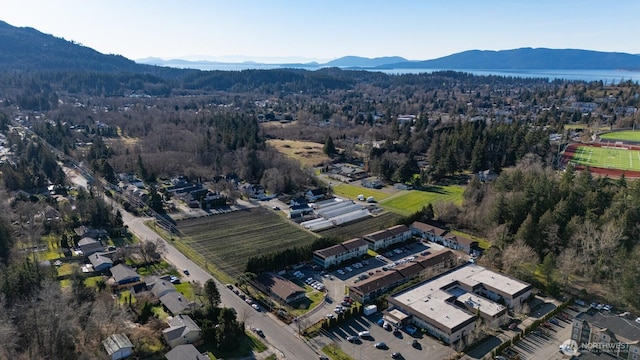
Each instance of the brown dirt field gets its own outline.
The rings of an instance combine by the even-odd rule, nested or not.
[[[624,173],[625,178],[636,179],[640,179],[640,172],[638,171],[623,170],[595,167],[589,167],[591,173],[597,176],[607,176],[610,178],[618,178]],[[604,144],[597,143],[573,143],[568,145],[561,157],[561,163],[565,165],[572,159],[578,146],[584,146],[602,147]],[[640,150],[640,146],[625,144],[625,146],[635,150]],[[574,167],[580,171],[586,168],[583,166],[578,165]]]
[[[267,140],[267,144],[275,148],[280,152],[290,157],[298,160],[303,166],[310,167],[320,166],[325,163],[329,163],[331,161],[329,157],[324,154],[323,149],[323,144],[311,142],[288,140],[269,139],[271,140]]]

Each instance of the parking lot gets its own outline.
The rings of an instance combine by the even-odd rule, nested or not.
[[[521,359],[543,359],[554,360],[567,359],[568,357],[559,352],[559,346],[565,341],[571,339],[572,321],[579,311],[568,309],[565,310],[553,317],[550,321],[543,324],[519,341],[503,354],[507,358],[515,358],[516,354]],[[490,339],[485,346],[481,345],[471,350],[463,359],[481,359],[495,347],[511,338],[521,331],[533,321],[556,307],[552,304],[544,301],[538,309],[532,311],[531,316],[522,322],[518,322],[516,327],[512,329],[504,329],[498,334]]]
[[[427,336],[423,336],[419,331],[413,336],[408,334],[404,329],[396,332],[390,327],[386,330],[376,322],[381,318],[381,312],[367,316],[359,316],[347,322],[322,333],[318,340],[326,344],[332,344],[340,348],[354,359],[374,359],[391,358],[392,353],[399,352],[404,359],[442,359],[453,353],[452,349]],[[381,342],[386,343],[386,348],[377,349],[375,344]],[[357,334],[366,330],[370,336],[361,337]],[[347,341],[349,337],[358,338],[353,342]]]
[[[454,352],[450,348],[429,337],[424,336],[418,331],[415,337],[408,334],[405,330],[394,332],[392,328],[384,329],[382,324],[376,324],[382,315],[380,311],[369,316],[360,316],[323,333],[312,341],[319,347],[330,344],[336,345],[355,359],[366,359],[389,358],[395,352],[399,352],[404,359],[443,359]],[[297,280],[312,285],[318,282],[322,283],[327,294],[325,303],[316,310],[305,316],[304,323],[311,324],[324,318],[335,316],[341,306],[346,308],[350,305],[344,302],[348,286],[374,274],[386,271],[403,262],[410,261],[411,257],[427,251],[437,251],[443,247],[439,245],[418,242],[404,245],[394,250],[385,252],[377,258],[360,259],[345,263],[339,268],[326,272],[305,267],[295,270]],[[382,341],[387,345],[387,349],[376,349],[375,344]],[[369,331],[371,336],[362,338],[357,334],[363,331]],[[348,341],[348,337],[357,337],[358,341],[352,342]]]

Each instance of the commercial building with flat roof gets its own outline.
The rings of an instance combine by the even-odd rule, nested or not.
[[[508,306],[524,302],[530,295],[532,287],[531,285],[487,269],[472,263],[468,263],[410,288],[388,297],[388,302],[396,309],[410,316],[406,321],[411,322],[424,329],[431,335],[447,343],[456,342],[471,333],[475,327],[477,314],[486,322],[492,324],[499,324],[504,321]]]

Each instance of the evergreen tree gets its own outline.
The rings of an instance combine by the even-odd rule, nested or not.
[[[337,151],[336,150],[333,139],[331,136],[328,136],[325,142],[323,149],[323,151],[326,155],[331,156],[335,155]]]

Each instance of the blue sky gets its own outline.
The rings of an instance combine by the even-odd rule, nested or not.
[[[78,42],[104,53],[120,54],[133,60],[148,57],[221,60],[252,60],[266,62],[277,62],[283,60],[329,60],[348,55],[368,57],[401,56],[411,60],[431,59],[471,49],[500,50],[527,47],[570,48],[640,54],[640,0],[593,1],[589,0],[503,0],[446,0],[441,1],[419,0],[319,0],[315,1],[297,0],[114,0],[102,1],[80,0],[4,0],[0,19],[12,25],[32,27],[42,32]]]

